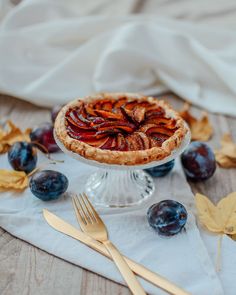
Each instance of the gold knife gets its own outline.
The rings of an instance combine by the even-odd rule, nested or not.
[[[49,225],[58,231],[80,241],[88,246],[104,255],[110,259],[111,258],[109,253],[103,244],[95,240],[86,234],[82,232],[73,226],[57,216],[46,209],[43,209],[43,215]],[[136,274],[155,285],[173,295],[192,295],[181,288],[170,282],[163,277],[151,271],[140,264],[135,262],[127,257],[124,257],[129,266]]]

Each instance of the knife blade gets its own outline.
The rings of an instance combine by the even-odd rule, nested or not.
[[[89,236],[57,216],[48,210],[43,208],[43,215],[48,224],[56,230],[81,242],[105,256],[111,259],[110,255],[103,244],[95,240]],[[191,295],[181,288],[172,283],[165,278],[160,275],[155,273],[138,263],[137,263],[130,259],[124,256],[125,259],[131,269],[138,275],[149,282],[173,295]]]

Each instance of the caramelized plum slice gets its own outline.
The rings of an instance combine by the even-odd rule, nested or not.
[[[120,121],[116,122],[106,122],[101,124],[97,126],[96,126],[99,131],[105,130],[112,127],[116,129],[120,129],[126,132],[133,132],[135,128],[135,125],[128,122]]]
[[[129,136],[128,136],[125,138],[127,146],[127,149],[130,151],[134,150],[133,140],[132,139],[130,134]]]
[[[158,107],[147,111],[145,117],[146,115],[146,119],[148,119],[154,117],[161,117],[165,115],[165,112],[163,108],[162,107]]]
[[[124,108],[127,110],[133,110],[135,106],[136,107],[138,103],[138,101],[136,100],[132,100],[134,101],[130,101],[126,103],[125,102]]]
[[[92,126],[94,126],[98,124],[104,123],[105,121],[105,119],[100,117],[91,117],[89,118]]]
[[[128,149],[131,150],[141,150],[145,149],[144,141],[143,141],[142,137],[141,137],[139,132],[135,132],[131,135],[130,135],[126,138],[128,145]]]
[[[123,97],[124,98],[121,98],[115,102],[114,101],[113,108],[113,112],[115,112],[119,111],[120,108],[127,102],[127,98]]]
[[[113,140],[111,144],[111,150],[116,150],[117,148],[117,142],[118,144],[117,139],[117,137],[113,137]]]
[[[97,131],[97,135],[103,134],[110,135],[114,135],[120,133],[120,130],[116,128],[112,128],[108,129]]]
[[[104,105],[109,104],[111,103],[113,106],[113,100],[109,99],[100,99],[102,100],[97,100],[96,103],[95,101],[93,105],[94,109],[98,110],[105,109],[104,106]]]
[[[112,141],[113,143],[113,137],[108,137],[107,141],[102,145],[99,147],[102,149],[109,149],[107,150],[111,149]]]
[[[98,132],[95,130],[86,130],[78,128],[75,130],[73,126],[69,126],[69,124],[67,127],[68,133],[70,136],[76,139],[84,141],[94,140],[106,137],[110,134],[114,134],[115,130],[107,130],[102,132]],[[117,134],[119,131],[120,130],[117,130]]]
[[[157,141],[161,146],[163,142],[169,138],[169,136],[159,133],[153,133],[152,136],[152,138],[156,141]]]
[[[67,127],[68,133],[72,138],[80,140],[83,140],[96,138],[96,132],[94,131],[75,131],[71,128],[72,127],[68,125]]]
[[[124,151],[128,150],[127,149],[127,144],[124,136],[122,135],[124,134],[118,133],[117,138],[117,150]]]
[[[84,104],[82,104],[78,111],[78,118],[83,122],[89,125],[90,125],[91,122],[87,119],[88,116],[86,112]]]
[[[88,104],[85,105],[85,110],[87,114],[87,115],[92,116],[96,116],[95,109],[94,111],[93,107]]]
[[[173,120],[171,121],[167,124],[163,125],[165,128],[170,129],[174,131],[178,130],[177,129],[176,124],[176,122],[177,121]]]
[[[151,128],[158,127],[154,124],[146,124],[142,126],[139,130],[140,132],[147,133],[145,132]]]
[[[155,117],[151,118],[147,120],[146,121],[147,124],[153,124],[160,125],[164,125],[166,128],[173,129],[176,127],[176,121],[174,119],[162,117]]]
[[[145,119],[145,115],[146,109],[144,107],[140,107],[136,105],[132,110],[125,108],[125,106],[122,106],[120,110],[121,110],[122,114],[123,114],[125,119],[131,122],[134,122],[137,126],[137,122],[139,124]]]
[[[79,127],[83,129],[88,129],[90,124],[88,124],[80,120],[80,118],[78,116],[78,112],[75,110],[70,111],[66,116],[67,120],[67,121],[71,123],[73,125]]]
[[[101,100],[99,100],[93,103],[93,108],[96,109],[94,110],[101,109],[101,103],[104,101]]]
[[[169,137],[173,135],[174,133],[174,131],[166,128],[165,127],[161,127],[155,126],[157,127],[154,127],[147,129],[146,134],[152,136],[152,134],[157,133],[164,134],[162,135],[167,135]]]
[[[100,116],[104,118],[110,119],[121,120],[123,118],[121,114],[116,114],[108,111],[102,110],[95,110],[95,113]]]
[[[145,118],[145,113],[146,111],[144,107],[136,106],[133,111],[132,114],[132,116],[133,120],[137,122],[137,123],[141,123]]]
[[[126,136],[126,141],[128,145],[128,150],[133,151],[138,150],[140,149],[139,142],[138,142],[136,137],[133,133],[131,136],[130,134],[127,138]]]
[[[124,125],[118,124],[118,125],[114,127],[118,128],[121,129],[121,130],[126,132],[129,133],[133,132],[135,130],[135,126],[134,126],[130,124],[128,125],[129,124]]]
[[[124,108],[124,106],[121,106],[120,111],[123,116],[124,120],[128,121],[129,122],[133,122],[133,111],[129,110]]]
[[[84,128],[70,123],[72,122],[67,122],[67,130],[74,131],[72,132],[78,133],[89,132],[93,132],[97,133],[95,132],[97,131],[92,128]]]
[[[151,147],[150,142],[150,140],[145,133],[141,132],[137,132],[139,135],[142,141],[143,145],[143,149],[149,149]]]
[[[84,139],[84,141],[88,144],[95,147],[100,147],[104,145],[109,139],[109,137],[102,137],[104,138],[96,139],[89,139],[85,141]]]
[[[142,139],[139,133],[138,132],[134,132],[132,136],[134,138],[132,139],[136,141],[137,149],[139,150],[143,150],[144,148],[144,144]]]
[[[116,150],[117,148],[117,138],[112,136],[113,137],[109,137],[109,139],[101,146],[99,147],[102,149],[112,150]]]
[[[139,101],[137,105],[140,107],[143,107],[147,110],[151,109],[157,106],[153,103],[151,103],[147,101],[141,101],[140,103]]]
[[[162,143],[158,141],[154,140],[156,139],[150,138],[150,145],[151,149],[153,147],[161,147]]]
[[[111,112],[113,107],[113,105],[112,101],[108,100],[109,101],[104,101],[101,105],[101,109],[106,111]]]

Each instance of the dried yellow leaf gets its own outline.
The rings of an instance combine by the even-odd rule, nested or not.
[[[196,118],[189,112],[190,106],[188,103],[185,103],[183,108],[180,112],[181,117],[187,122],[190,128],[191,132],[192,140],[208,141],[211,137],[213,133],[213,128],[209,121],[208,114],[207,112],[203,112],[202,117],[199,119]]]
[[[196,194],[195,198],[198,215],[200,221],[209,231],[214,232],[219,234],[219,237],[217,249],[216,270],[219,271],[221,267],[221,256],[222,238],[223,234],[229,235],[232,239],[236,238],[236,192],[233,192],[220,200],[216,206],[205,196],[200,194]]]
[[[236,166],[236,144],[234,143],[230,134],[224,134],[221,141],[221,149],[217,150],[215,150],[215,154],[216,160],[219,165],[224,168],[235,168]]]
[[[236,192],[233,192],[225,197],[221,200],[220,200],[216,206],[205,196],[200,194],[196,194],[196,205],[200,222],[210,231],[222,234],[228,234],[232,235],[236,234]]]
[[[229,234],[236,234],[236,192],[232,192],[226,197],[220,200],[218,204],[217,205],[218,211],[219,209],[219,214],[221,215],[222,225],[224,225],[224,233]]]
[[[0,125],[0,141],[2,139],[5,133],[4,132],[1,127]]]
[[[11,145],[18,141],[25,141],[29,142],[30,140],[29,135],[31,131],[31,129],[26,129],[24,132],[13,124],[11,121],[7,121],[6,126],[6,128],[4,128],[0,126],[0,153],[4,153],[7,152]]]
[[[221,228],[217,220],[217,210],[213,203],[206,197],[205,196],[200,194],[196,194],[195,198],[196,202],[197,212],[198,210],[198,216],[200,221],[205,227],[211,231],[216,232],[221,232]]]
[[[20,190],[25,189],[28,185],[28,177],[26,173],[22,171],[16,171],[6,170],[2,169],[1,171],[0,169],[0,189],[11,189]]]
[[[219,151],[216,150],[214,153],[215,153],[215,157],[218,164],[223,168],[236,168],[236,160],[233,159],[228,157],[227,156],[223,154]]]
[[[230,237],[234,240],[236,241],[236,234],[232,235]]]
[[[221,141],[222,147],[222,152],[226,155],[235,159],[236,161],[236,145],[233,141],[231,135],[229,133],[225,133],[227,134],[224,134]]]

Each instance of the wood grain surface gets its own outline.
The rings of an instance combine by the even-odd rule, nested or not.
[[[119,294],[121,295],[130,294],[128,289],[107,279],[57,258],[31,245],[12,236],[0,228],[0,295],[58,295],[114,295]],[[82,15],[95,14],[110,14],[114,11],[116,14],[139,13],[154,13],[162,17],[167,16],[179,19],[185,19],[197,22],[207,23],[219,25],[232,25],[234,19],[235,19],[236,7],[235,1],[222,2],[218,0],[213,2],[214,10],[211,5],[206,6],[204,1],[190,1],[184,0],[178,1],[148,0],[144,1],[140,0],[132,0],[112,1],[98,0],[94,6],[95,1],[81,1],[82,5]],[[15,122],[22,128],[26,128],[50,120],[49,110],[35,106],[15,98],[4,95],[0,95],[0,118],[6,117],[11,119]],[[193,192],[200,192],[208,196],[216,202],[224,196],[229,193],[236,190],[236,170],[230,169],[229,170],[218,168],[214,176],[209,180],[205,182],[195,183],[189,183]],[[209,114],[215,132],[213,137],[209,142],[210,146],[214,148],[219,147],[219,141],[223,133],[230,132],[236,141],[236,119],[220,115]],[[173,96],[168,98],[175,108],[181,108],[183,102],[179,99]],[[198,115],[202,110],[193,106],[193,113]],[[180,1],[183,5],[178,5]],[[179,8],[184,6],[184,10]],[[223,18],[218,17],[222,14]]]

